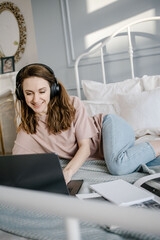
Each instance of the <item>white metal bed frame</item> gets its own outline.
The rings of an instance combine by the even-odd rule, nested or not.
[[[92,47],[87,51],[79,56],[78,57],[76,60],[75,65],[75,73],[77,90],[77,94],[80,99],[81,99],[80,83],[79,68],[79,64],[82,59],[87,56],[92,55],[90,54],[100,53],[100,60],[102,73],[103,83],[106,83],[106,76],[104,58],[104,52],[103,50],[107,43],[120,34],[123,30],[127,29],[128,41],[128,50],[130,62],[131,73],[131,77],[134,78],[135,76],[134,66],[133,59],[134,53],[131,36],[131,27],[139,23],[150,21],[156,21],[160,20],[160,18],[158,15],[157,17],[153,17],[141,19],[133,22],[121,28],[116,31],[109,37],[104,38],[102,41],[98,41],[97,45],[99,45],[96,48],[96,42],[93,47],[92,49]]]

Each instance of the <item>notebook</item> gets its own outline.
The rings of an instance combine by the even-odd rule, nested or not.
[[[141,203],[144,202],[149,201],[154,199],[154,195],[153,194],[128,182],[121,179],[116,180],[112,181],[96,184],[90,186],[91,188],[92,189],[106,199],[115,204],[121,206],[128,206]]]
[[[83,180],[75,180],[71,181],[66,185],[63,174],[58,155],[54,153],[46,153],[44,154],[34,154],[16,155],[12,155],[0,156],[0,185],[2,185],[20,188],[24,188],[34,190],[50,192],[61,194],[71,195],[75,195],[79,190],[82,184]]]

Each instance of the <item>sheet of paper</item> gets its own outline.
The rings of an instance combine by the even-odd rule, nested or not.
[[[98,198],[102,196],[100,195],[99,194],[94,192],[95,193],[81,194],[76,194],[76,197],[82,200],[85,199],[83,200],[88,199]]]

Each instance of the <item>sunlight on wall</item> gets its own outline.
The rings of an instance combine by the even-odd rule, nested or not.
[[[84,37],[85,47],[86,49],[97,41],[101,39],[102,38],[109,36],[117,30],[121,28],[127,24],[131,23],[132,22],[142,18],[146,18],[155,16],[155,11],[156,10],[152,9],[151,10],[144,12],[140,14],[136,15],[133,17],[126,19],[125,20],[109,26],[105,28],[103,28],[97,31],[90,33]],[[155,22],[151,22],[151,24],[149,25],[147,25],[147,31],[148,33],[152,33],[154,34],[156,30],[155,24],[156,24]],[[123,45],[124,46],[127,44],[122,41],[115,47],[123,49]],[[144,25],[142,25],[137,28],[136,27],[136,31],[146,31],[146,29],[144,29]],[[115,49],[116,51],[118,50],[116,49]],[[149,26],[151,27],[148,27]]]
[[[91,13],[98,10],[111,4],[119,0],[93,0],[95,1],[91,0],[87,0],[86,2],[87,8],[87,13]]]

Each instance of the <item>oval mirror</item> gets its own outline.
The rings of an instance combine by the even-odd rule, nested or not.
[[[1,31],[0,38],[0,57],[14,56],[15,62],[18,62],[24,52],[26,43],[26,29],[25,22],[23,16],[20,12],[19,8],[12,3],[10,2],[4,2],[0,4],[0,33]]]
[[[13,56],[16,52],[18,48],[19,38],[19,29],[17,21],[13,14],[10,11],[6,10],[7,11],[3,11],[0,15],[0,49],[4,56]]]

